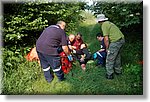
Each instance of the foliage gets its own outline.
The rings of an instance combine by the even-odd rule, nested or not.
[[[59,20],[63,20],[68,24],[67,27],[66,31],[68,32],[76,29],[76,27],[81,18],[80,14],[79,16],[80,10],[84,9],[84,3],[20,3],[17,4],[4,4],[4,30],[3,35],[4,41],[4,45],[10,48],[16,45],[16,49],[17,49],[21,46],[25,47],[26,46],[30,46],[35,44],[36,40],[40,35],[43,29],[49,25],[54,24]]]
[[[110,21],[114,22],[117,26],[126,31],[126,30],[131,31],[137,31],[135,30],[141,31],[142,34],[142,30],[141,27],[142,29],[143,19],[143,3],[141,2],[134,3],[124,2],[116,3],[118,2],[107,3],[109,2],[95,2],[94,5],[92,5],[90,9],[92,10],[95,15],[97,15],[102,13],[106,15],[106,17],[108,17]],[[140,29],[138,29],[139,27]]]
[[[143,44],[141,39],[139,37],[135,37],[133,33],[130,33],[125,35],[126,41],[122,51],[123,74],[118,76],[116,74],[114,79],[112,80],[106,80],[105,75],[105,68],[101,67],[95,66],[95,63],[87,63],[86,70],[87,71],[83,72],[78,62],[74,63],[74,65],[70,73],[65,75],[67,79],[66,81],[62,82],[56,82],[58,81],[55,75],[53,80],[51,84],[46,82],[44,77],[43,72],[37,62],[27,62],[23,57],[23,53],[27,53],[25,52],[30,49],[28,47],[24,48],[23,49],[20,45],[18,50],[14,50],[12,49],[17,49],[17,46],[12,47],[8,49],[7,48],[8,46],[3,49],[3,75],[3,93],[1,94],[57,94],[61,95],[62,94],[72,94],[74,95],[79,94],[84,95],[82,94],[95,95],[142,95],[143,93],[143,66],[137,63],[142,60],[143,60],[142,55],[142,48]],[[93,53],[99,49],[99,43],[96,39],[95,37],[96,33],[100,32],[100,30],[99,25],[95,24],[93,21],[95,18],[88,14],[81,14],[83,15],[81,16],[86,15],[86,16],[83,22],[79,23],[78,29],[73,32],[81,32],[83,36],[83,40],[88,44],[88,47],[91,51]]]
[[[18,52],[21,52],[16,50],[15,52],[14,52],[10,50],[2,48],[4,49],[2,49],[3,57],[3,62],[4,68],[3,66],[3,71],[8,73],[8,74],[12,73],[13,70],[17,70],[16,69],[18,65],[16,64],[24,62],[23,61],[23,56]]]

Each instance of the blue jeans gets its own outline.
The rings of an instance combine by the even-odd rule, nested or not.
[[[47,55],[39,52],[37,51],[38,56],[40,60],[41,66],[43,69],[44,74],[45,78],[48,82],[51,82],[52,81],[54,76],[53,77],[53,73],[49,70],[52,69],[52,70],[56,75],[60,81],[64,79],[64,74],[61,68],[61,64],[60,57],[58,56]]]

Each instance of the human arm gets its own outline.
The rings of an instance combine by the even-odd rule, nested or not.
[[[67,46],[62,46],[62,48],[66,55],[70,55],[70,52],[68,46],[66,45]]]
[[[68,46],[62,46],[63,51],[64,51],[67,56],[69,61],[73,61],[73,58],[69,50]]]
[[[74,46],[68,45],[68,47],[72,50],[76,50],[76,47]]]
[[[97,52],[101,52],[106,50],[105,49],[101,49]]]
[[[109,36],[110,30],[110,26],[109,22],[104,22],[102,25],[102,30],[104,38],[104,42],[106,49],[106,53],[109,47]]]
[[[69,49],[68,42],[66,35],[67,34],[63,34],[62,37],[61,42],[63,51],[64,51],[67,56],[69,61],[73,61],[73,59],[71,53]]]
[[[109,46],[109,39],[107,35],[105,36],[104,37],[104,43],[106,47],[106,52]]]

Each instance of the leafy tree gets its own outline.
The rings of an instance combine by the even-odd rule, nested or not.
[[[114,2],[110,3],[106,2],[95,2],[94,5],[91,6],[91,9],[94,13],[96,17],[99,14],[104,13],[109,19],[109,20],[113,22],[123,30],[125,31],[129,30],[127,31],[140,31],[142,34],[143,14],[143,2],[135,2],[131,3],[127,2],[119,2],[121,3]]]
[[[20,46],[25,47],[31,45],[29,46],[33,46],[34,45],[36,40],[40,35],[44,28],[52,24],[57,24],[55,23],[59,20],[63,20],[68,24],[67,27],[66,31],[69,32],[70,32],[73,30],[75,30],[78,23],[81,19],[81,17],[79,14],[82,9],[84,9],[84,3],[57,3],[51,2],[53,3],[8,3],[4,4],[4,27],[3,38],[4,46],[14,50],[18,49]]]

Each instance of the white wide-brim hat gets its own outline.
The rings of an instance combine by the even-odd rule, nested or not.
[[[108,18],[106,18],[104,14],[99,14],[98,16],[97,14],[97,18],[96,21],[99,22],[108,20]]]

